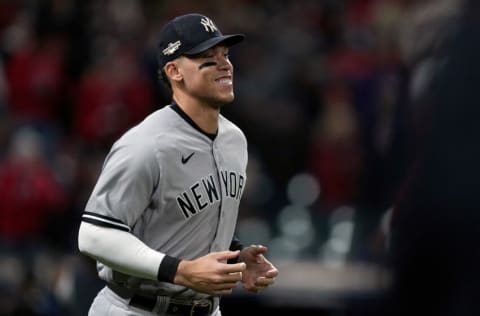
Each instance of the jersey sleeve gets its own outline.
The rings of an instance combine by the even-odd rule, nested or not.
[[[117,143],[112,148],[106,158],[100,175],[86,206],[85,211],[82,217],[82,221],[101,226],[119,229],[128,232],[151,202],[152,195],[159,181],[160,173],[160,168],[154,152],[151,146],[144,142],[136,143],[132,142],[128,143]]]

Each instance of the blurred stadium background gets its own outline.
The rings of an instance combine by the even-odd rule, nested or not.
[[[386,257],[388,216],[415,142],[414,128],[420,110],[412,106],[428,84],[429,66],[428,53],[440,39],[435,29],[455,15],[458,1],[356,0],[211,0],[207,1],[87,0],[1,0],[0,5],[0,315],[85,315],[95,294],[103,285],[97,278],[93,261],[79,254],[76,245],[80,217],[110,145],[119,135],[146,115],[170,102],[169,92],[158,82],[155,53],[156,33],[167,20],[178,14],[197,12],[210,16],[225,33],[242,32],[248,39],[230,52],[235,69],[236,101],[222,112],[243,129],[249,141],[248,185],[244,195],[238,227],[240,238],[245,244],[260,243],[270,247],[269,257],[282,271],[276,285],[259,295],[249,295],[239,290],[224,300],[224,315],[236,315],[247,308],[252,315],[280,311],[317,315],[363,315],[376,312],[377,303],[390,283]]]

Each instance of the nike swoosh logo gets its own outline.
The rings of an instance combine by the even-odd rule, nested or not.
[[[191,154],[186,157],[183,156],[183,154],[181,160],[183,164],[186,164],[189,160],[194,154],[196,152],[192,152]]]

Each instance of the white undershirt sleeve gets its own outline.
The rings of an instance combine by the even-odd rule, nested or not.
[[[85,254],[120,272],[134,276],[153,280],[157,280],[160,265],[165,257],[163,253],[153,250],[131,233],[117,229],[109,228],[96,225],[85,222],[81,222],[78,237],[78,246],[80,251]]]

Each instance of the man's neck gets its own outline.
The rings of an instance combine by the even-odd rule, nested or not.
[[[199,100],[186,96],[173,94],[173,99],[184,112],[205,132],[211,134],[215,134],[218,129],[218,120],[220,109],[201,102]]]

